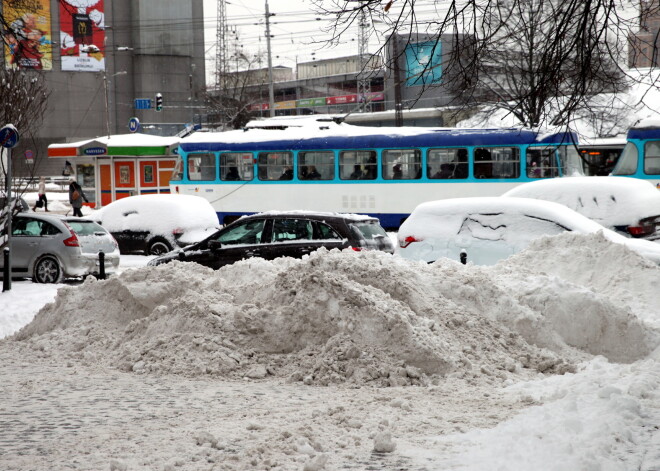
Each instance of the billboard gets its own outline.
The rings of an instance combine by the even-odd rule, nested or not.
[[[8,27],[3,32],[5,47],[5,63],[7,68],[26,68],[44,70],[52,70],[52,48],[50,0],[37,0],[30,2],[22,2],[20,7],[13,0],[3,0],[3,11]]]
[[[429,42],[417,43],[408,45],[405,50],[406,68],[406,86],[413,86],[435,84],[441,82],[442,72],[441,66],[442,62],[442,50],[440,41],[427,41]]]
[[[95,72],[105,70],[105,34],[104,11],[104,0],[59,0],[60,24],[60,51],[63,71],[84,71]]]

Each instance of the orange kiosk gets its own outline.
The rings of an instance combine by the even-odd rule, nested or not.
[[[181,138],[175,136],[165,137],[135,133],[133,134],[117,135],[64,144],[51,144],[48,148],[48,158],[63,159],[63,176],[74,175],[90,200],[89,205],[98,208],[123,197],[141,194],[169,193],[169,182],[176,160],[176,151]]]

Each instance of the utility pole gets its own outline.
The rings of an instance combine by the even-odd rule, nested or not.
[[[368,36],[367,31],[368,23],[365,9],[361,10],[359,27],[358,48],[359,63],[358,82],[358,102],[363,104],[360,109],[363,112],[371,112],[371,104],[370,100],[371,86],[370,74],[367,70],[369,64],[368,45]]]
[[[392,43],[394,60],[393,59],[394,73],[394,92],[395,122],[395,126],[399,127],[403,126],[402,101],[401,79],[400,68],[400,60],[398,46],[399,36],[395,34],[392,37],[394,42]]]
[[[269,117],[275,117],[274,100],[273,80],[272,67],[271,46],[270,23],[269,19],[271,15],[269,11],[268,0],[266,0],[265,3],[266,27],[267,48],[268,62],[269,95]]]
[[[216,91],[218,91],[225,87],[226,74],[227,68],[227,45],[226,41],[227,31],[227,20],[226,15],[225,0],[218,0],[217,5],[218,6],[217,13],[216,49],[216,82],[215,80]]]

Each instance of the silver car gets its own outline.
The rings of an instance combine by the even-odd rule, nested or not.
[[[64,278],[81,277],[100,274],[99,252],[103,250],[105,262],[104,266],[106,275],[115,272],[119,264],[120,255],[117,243],[114,239],[103,227],[92,221],[82,218],[68,217],[30,212],[23,212],[14,217],[12,223],[11,261],[12,271],[12,278],[31,278],[38,283],[56,283]],[[4,258],[0,256],[0,269],[4,267]]]

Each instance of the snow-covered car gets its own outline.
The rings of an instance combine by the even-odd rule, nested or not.
[[[568,231],[587,234],[601,231],[608,240],[624,245],[660,265],[660,244],[645,240],[627,238],[609,229],[561,204],[528,198],[502,197],[474,197],[433,201],[419,204],[399,229],[397,254],[409,259],[432,262],[442,257],[459,260],[463,251],[469,262],[481,265],[491,265],[526,248],[536,238],[555,235]]]
[[[503,196],[532,198],[560,203],[612,230],[619,232],[629,237],[642,238],[653,240],[660,239],[660,191],[648,181],[627,177],[605,176],[607,177],[567,177],[542,180],[526,183],[509,190]]]
[[[219,224],[217,214],[209,202],[203,198],[190,195],[161,194],[157,195],[141,195],[122,198],[96,211],[90,216],[109,231],[117,239],[121,253],[144,253],[155,255],[167,253],[177,247],[183,247],[201,241],[217,230]]]
[[[31,278],[38,283],[56,283],[65,278],[81,277],[100,274],[100,261],[99,252],[104,251],[104,274],[111,274],[117,269],[120,259],[118,244],[108,232],[92,220],[31,212],[17,214],[12,220],[11,257],[12,278]],[[4,257],[0,257],[0,277],[4,266]]]

